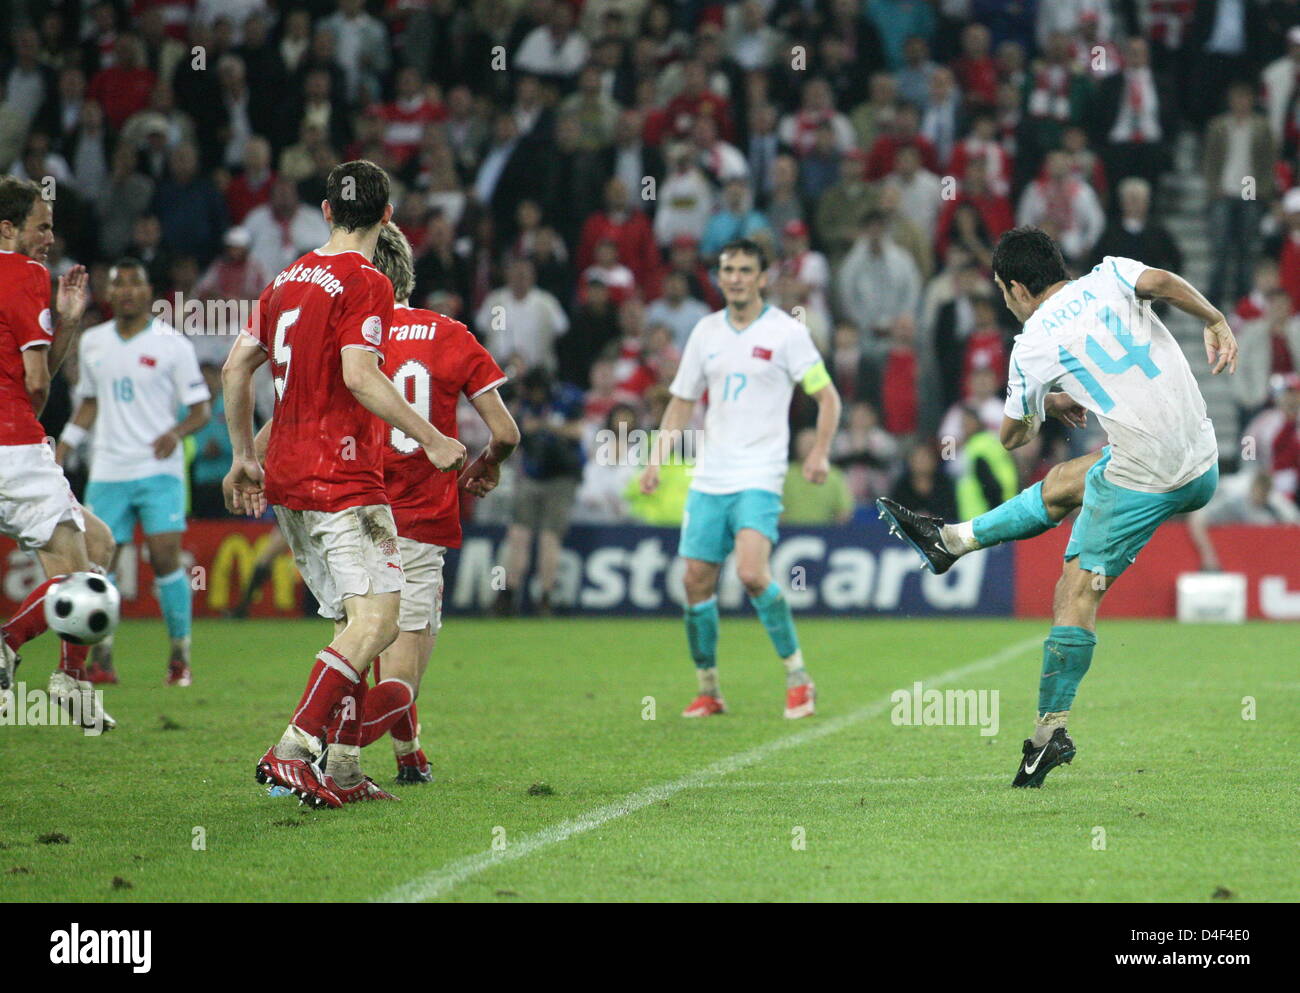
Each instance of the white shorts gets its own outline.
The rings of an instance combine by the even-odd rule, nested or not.
[[[273,508],[282,531],[293,553],[296,564],[308,588],[319,603],[319,615],[338,621],[347,620],[343,600],[350,596],[396,592],[403,590],[403,570],[391,508],[386,505],[373,505],[332,512],[309,510],[292,510],[279,505]]]
[[[399,617],[399,628],[403,631],[422,631],[427,627],[435,634],[440,630],[443,587],[443,563],[446,550],[444,546],[422,543],[415,540],[399,536],[398,543],[405,575],[405,585],[402,592]]]
[[[47,443],[0,446],[0,531],[15,539],[23,550],[32,551],[45,548],[59,523],[70,521],[81,531],[85,531],[84,513]]]

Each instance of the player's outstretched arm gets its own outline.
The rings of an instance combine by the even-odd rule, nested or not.
[[[97,415],[97,397],[87,397],[80,402],[65,427],[56,446],[55,453],[56,464],[64,465],[68,454],[79,445],[95,422]]]
[[[1206,352],[1212,375],[1216,375],[1226,368],[1230,374],[1235,373],[1238,351],[1238,345],[1224,315],[1188,281],[1175,273],[1159,269],[1146,269],[1139,277],[1134,289],[1140,298],[1163,300],[1203,322]]]
[[[254,454],[253,421],[253,374],[267,359],[266,352],[252,336],[244,333],[237,338],[222,370],[227,426],[232,446],[232,467],[223,481],[223,494],[229,512],[260,516],[266,508],[262,469]]]
[[[342,372],[345,385],[362,406],[421,445],[435,467],[441,470],[459,469],[464,461],[466,450],[460,442],[444,435],[416,411],[379,367],[379,355],[368,349],[353,346],[342,349]]]
[[[661,424],[650,449],[648,463],[641,474],[639,483],[642,494],[651,494],[657,489],[659,482],[659,467],[679,444],[682,432],[689,422],[696,402],[674,395],[665,409]]]
[[[471,402],[492,434],[489,443],[474,461],[462,473],[459,480],[460,487],[477,497],[482,497],[496,487],[500,477],[500,464],[507,459],[520,442],[520,430],[496,389],[491,389],[473,398]]]

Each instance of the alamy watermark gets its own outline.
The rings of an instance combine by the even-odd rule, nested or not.
[[[891,722],[897,726],[979,726],[981,736],[996,736],[1000,726],[1000,690],[955,690],[924,689],[922,682],[915,682],[911,688],[897,689],[891,695]]]
[[[681,464],[691,466],[695,465],[703,443],[704,431],[696,429],[686,429],[673,433],[666,438],[659,432],[635,428],[629,429],[625,423],[619,423],[617,430],[607,428],[597,431],[594,441],[593,457],[596,464],[604,466],[629,465],[636,466]]]
[[[61,699],[57,699],[45,690],[37,688],[28,689],[26,682],[18,681],[10,690],[0,690],[0,727],[13,726],[79,726],[86,736],[98,736],[104,732],[102,691],[93,690],[93,702],[84,700],[81,691],[71,693]],[[83,714],[83,709],[88,709],[89,713]]]

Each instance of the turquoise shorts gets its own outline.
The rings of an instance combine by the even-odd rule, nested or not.
[[[690,489],[687,497],[678,552],[681,557],[721,564],[733,550],[737,531],[746,528],[756,530],[767,537],[775,546],[779,536],[777,526],[783,507],[780,495],[767,490],[750,489],[728,494],[709,494]]]
[[[135,520],[139,520],[146,535],[185,531],[185,489],[183,481],[177,476],[161,474],[136,480],[112,481],[89,481],[86,486],[84,506],[106,523],[118,545],[133,541]]]
[[[1077,557],[1083,570],[1112,577],[1119,576],[1132,563],[1160,525],[1176,514],[1191,512],[1204,507],[1215,493],[1219,476],[1217,464],[1197,478],[1172,491],[1161,493],[1150,493],[1121,487],[1105,479],[1104,471],[1110,460],[1110,447],[1106,446],[1102,456],[1087,473],[1083,503],[1064,555],[1066,562]]]

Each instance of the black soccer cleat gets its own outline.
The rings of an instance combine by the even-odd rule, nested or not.
[[[398,785],[411,785],[432,783],[434,779],[429,765],[419,766],[401,765],[398,769],[395,781]]]
[[[1039,748],[1034,747],[1030,739],[1024,740],[1023,753],[1019,768],[1012,785],[1018,788],[1040,788],[1048,772],[1060,765],[1069,764],[1075,755],[1076,746],[1064,727],[1057,727],[1047,744]]]
[[[959,557],[947,550],[942,537],[943,519],[918,514],[887,498],[881,498],[876,501],[879,517],[888,522],[890,533],[904,540],[922,556],[926,568],[932,573],[938,575],[947,571]]]

